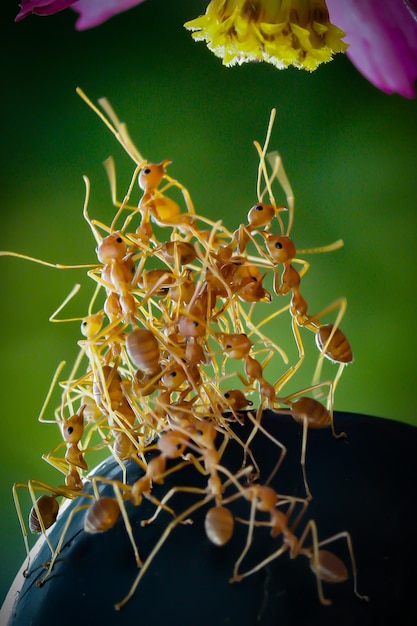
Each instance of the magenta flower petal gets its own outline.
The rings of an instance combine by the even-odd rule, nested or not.
[[[31,14],[44,15],[42,16],[50,15],[63,10],[79,0],[23,0],[19,5],[21,8],[14,21],[19,21]]]
[[[338,0],[327,0],[331,20],[346,32],[345,41],[350,44],[347,54],[359,71],[372,83],[387,94],[395,92],[412,99],[415,95],[414,83],[417,77],[417,35],[416,2],[412,0],[351,0],[345,3]]]
[[[404,4],[410,12],[415,20],[417,20],[417,0],[403,0]]]
[[[76,23],[77,30],[85,30],[96,26],[107,20],[111,17],[117,14],[127,10],[143,2],[143,0],[78,0],[73,9],[79,13],[80,15]]]

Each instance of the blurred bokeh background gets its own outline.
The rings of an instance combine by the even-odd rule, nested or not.
[[[66,264],[95,262],[94,239],[82,216],[84,193],[83,173],[91,179],[90,214],[108,223],[114,213],[102,161],[111,153],[116,160],[120,196],[127,188],[133,166],[111,134],[74,92],[80,85],[94,101],[105,95],[128,126],[136,145],[149,160],[173,159],[169,173],[189,188],[198,213],[223,220],[230,229],[245,221],[247,212],[256,200],[257,155],[252,140],[264,140],[271,107],[279,109],[270,146],[280,150],[297,200],[292,236],[299,249],[324,245],[343,237],[345,248],[329,254],[308,255],[311,267],[303,283],[311,311],[317,311],[343,295],[349,306],[341,325],[354,349],[355,362],[347,368],[337,389],[335,408],[417,424],[414,389],[417,342],[415,329],[417,272],[415,259],[417,195],[416,179],[417,101],[383,94],[367,82],[343,55],[309,75],[293,69],[281,72],[262,63],[227,69],[200,43],[195,43],[181,24],[206,10],[204,0],[150,0],[91,31],[75,32],[75,13],[68,10],[49,18],[30,17],[18,24],[13,23],[18,3],[8,2],[1,20],[2,97],[0,118],[2,151],[0,248]],[[2,433],[1,442],[0,520],[1,554],[0,595],[2,599],[25,555],[11,493],[12,482],[35,478],[56,485],[61,479],[40,457],[60,443],[60,433],[55,426],[36,421],[58,362],[66,360],[70,366],[77,352],[79,323],[51,324],[47,319],[78,281],[83,288],[61,316],[84,316],[93,288],[82,270],[59,271],[14,258],[0,258],[1,408]],[[288,321],[277,324],[277,339],[294,359],[294,344]],[[293,383],[293,391],[310,384],[317,352],[313,356]],[[309,355],[313,339],[307,331],[303,335]],[[53,417],[54,399],[46,416]]]

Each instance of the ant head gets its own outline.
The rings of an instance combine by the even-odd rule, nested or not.
[[[181,457],[183,454],[186,446],[186,442],[185,438],[182,434],[171,431],[166,431],[160,435],[158,441],[157,445],[162,455],[171,459]]]
[[[229,405],[236,410],[240,410],[253,405],[252,401],[247,399],[241,390],[234,389],[236,390],[229,390],[224,393],[224,397]]]
[[[289,262],[296,256],[296,250],[292,241],[289,237],[282,235],[273,235],[263,232],[262,234],[266,240],[267,247],[274,261],[278,263],[284,263]]]
[[[64,440],[68,443],[75,444],[79,442],[82,436],[84,428],[84,419],[83,414],[85,406],[84,404],[78,413],[75,414],[64,420],[62,424],[62,431]]]
[[[179,388],[180,386],[187,378],[184,370],[178,363],[169,367],[161,377],[161,382],[164,388],[170,391],[174,390]]]
[[[273,205],[260,202],[250,209],[247,216],[248,218],[249,226],[252,227],[266,226],[270,223],[275,214],[275,208]]]
[[[187,428],[191,439],[200,447],[212,449],[217,433],[215,426],[211,422],[204,420],[197,420]]]
[[[100,262],[106,265],[114,261],[122,260],[128,250],[126,244],[120,233],[116,232],[105,237],[97,247],[96,250],[97,256]]]
[[[198,318],[195,316],[190,316],[186,314],[179,315],[178,323],[178,327],[179,331],[182,336],[187,338],[194,337],[200,337],[205,335],[206,331],[206,323],[204,317]]]
[[[81,331],[82,335],[89,339],[98,333],[101,328],[103,322],[104,312],[100,311],[99,313],[93,314],[88,316],[84,318],[81,324]]]
[[[255,505],[258,510],[267,512],[273,509],[278,501],[278,495],[274,489],[266,485],[255,485],[248,488],[246,494],[247,499],[255,502]]]
[[[248,355],[253,344],[249,339],[246,334],[242,333],[238,334],[233,334],[219,333],[217,337],[221,344],[226,355],[230,358],[235,359],[239,359],[243,358]]]
[[[271,294],[263,287],[261,281],[253,281],[243,286],[244,287],[239,288],[238,295],[240,299],[246,302],[271,302],[272,298]]]
[[[140,187],[145,193],[156,189],[160,183],[163,177],[165,171],[165,167],[173,161],[168,159],[158,164],[148,164],[144,166],[141,170],[139,174],[138,181]]]

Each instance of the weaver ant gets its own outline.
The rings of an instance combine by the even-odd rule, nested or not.
[[[342,560],[330,551],[321,549],[326,545],[340,539],[346,540],[350,558],[353,578],[354,592],[357,597],[363,600],[368,600],[367,596],[360,595],[357,590],[357,572],[351,537],[347,531],[343,531],[319,542],[316,524],[311,518],[307,523],[299,539],[294,533],[295,528],[306,509],[307,502],[290,496],[281,496],[270,486],[256,485],[243,490],[243,495],[251,504],[248,535],[245,546],[235,564],[233,576],[230,582],[236,582],[258,571],[288,551],[292,560],[301,555],[306,556],[316,577],[318,595],[320,602],[324,605],[328,605],[332,602],[324,596],[322,582],[336,583],[346,581],[348,577],[348,572]],[[238,571],[251,545],[255,526],[266,526],[271,528],[271,537],[282,537],[282,545],[274,552],[244,573]],[[303,504],[301,512],[293,524],[289,527],[289,518],[297,501]],[[265,513],[270,517],[265,521],[257,521],[255,517],[257,511]],[[278,508],[283,504],[290,504],[288,511],[284,512]],[[310,534],[313,545],[304,546]]]

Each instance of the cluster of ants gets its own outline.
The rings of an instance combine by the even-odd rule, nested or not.
[[[79,88],[78,93],[104,122],[136,164],[130,185],[122,202],[117,201],[115,165],[111,156],[105,163],[116,213],[109,226],[88,216],[90,184],[87,178],[83,214],[96,240],[97,263],[83,266],[96,286],[87,314],[81,321],[80,353],[67,380],[59,380],[63,363],[58,368],[40,416],[42,422],[54,386],[59,382],[63,392],[53,421],[59,425],[63,439],[45,459],[65,475],[65,484],[55,488],[38,480],[15,484],[13,492],[30,565],[28,535],[18,496],[20,488],[28,489],[33,503],[29,518],[29,530],[43,535],[52,553],[38,584],[46,583],[61,551],[72,516],[83,510],[86,533],[109,532],[121,515],[138,565],[138,574],[127,595],[116,606],[119,610],[131,597],[160,548],[178,524],[191,521],[193,513],[205,506],[205,531],[208,541],[223,547],[232,538],[236,521],[248,525],[247,540],[233,567],[232,582],[253,574],[287,551],[291,558],[306,555],[316,578],[319,600],[326,605],[322,582],[339,582],[350,577],[343,561],[323,546],[341,537],[347,539],[356,596],[356,567],[349,533],[343,532],[319,542],[315,520],[310,520],[298,537],[290,517],[297,505],[304,513],[312,496],[307,479],[305,456],[308,429],[330,426],[335,437],[345,436],[333,427],[333,395],[345,365],[353,360],[350,345],[339,327],[346,305],[344,298],[313,316],[300,288],[309,263],[296,257],[296,249],[290,236],[294,210],[294,196],[277,152],[267,153],[276,110],[272,110],[264,147],[254,141],[259,157],[256,204],[248,211],[247,222],[231,233],[221,221],[215,222],[197,215],[187,189],[167,174],[168,159],[156,165],[143,158],[107,100],[100,100],[100,111]],[[306,498],[279,494],[270,484],[271,476],[263,482],[250,443],[257,432],[264,432],[262,413],[266,407],[280,414],[287,414],[304,426],[301,458]],[[168,511],[172,519],[145,560],[141,558],[125,503],[139,507],[144,497],[156,507],[152,517],[142,521],[142,526],[154,522],[162,511]],[[311,387],[286,396],[283,389],[303,363],[302,327],[314,333],[318,349],[317,365]],[[291,366],[283,350],[262,332],[262,327],[284,311],[289,311],[299,360]],[[96,448],[108,448],[124,472],[120,481],[89,475],[87,453]],[[245,570],[243,565],[258,526],[267,526],[280,543],[274,552]],[[203,489],[179,484],[157,499],[152,489],[185,466],[193,467],[207,481]],[[56,522],[60,502],[84,497],[88,503],[74,508],[57,545],[52,545],[47,530]],[[231,439],[242,448],[242,466],[232,473],[221,460]],[[256,323],[254,306],[288,295],[290,302]],[[168,501],[179,491],[195,492],[198,500],[184,511],[174,511]],[[267,366],[277,353],[288,367],[277,381],[272,379]],[[249,518],[236,520],[228,505],[239,499],[250,504]],[[322,363],[327,358],[339,365],[333,381],[320,382]],[[142,475],[132,484],[126,480],[125,463],[132,460],[138,464]],[[277,205],[271,186],[277,179],[287,196],[287,207]],[[287,449],[274,437],[278,453],[273,475],[278,471]],[[251,423],[251,435],[244,441],[238,437],[238,424]],[[324,324],[319,320],[325,313],[338,308],[335,324]],[[129,204],[136,180],[142,193],[136,207]],[[59,268],[75,267],[49,263],[17,253],[1,252]],[[78,289],[78,285],[50,319],[57,322],[59,314]],[[313,396],[324,387],[328,388],[326,405]],[[112,485],[114,496],[100,494],[102,484]],[[309,251],[330,251],[342,246],[341,242]],[[170,196],[176,188],[185,210]],[[85,484],[92,484],[92,492],[86,493]],[[283,211],[288,218],[284,227]]]

